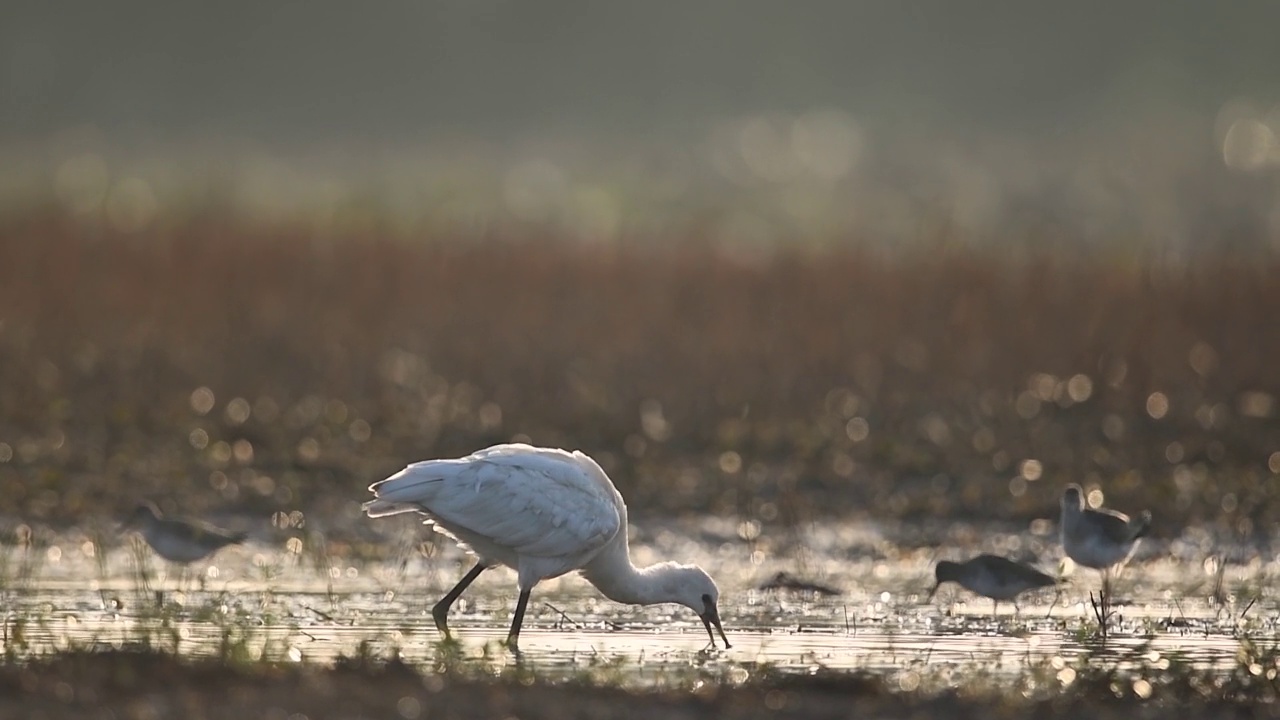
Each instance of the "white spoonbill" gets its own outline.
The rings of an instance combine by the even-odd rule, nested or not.
[[[665,562],[637,569],[629,558],[626,503],[601,467],[586,454],[523,444],[501,444],[455,459],[432,460],[415,463],[369,488],[376,497],[363,506],[370,518],[415,511],[478,558],[477,563],[431,610],[437,629],[448,638],[447,617],[451,605],[486,568],[502,564],[518,572],[519,597],[507,640],[508,646],[515,650],[531,590],[538,582],[577,570],[607,597],[618,602],[642,605],[676,603],[691,608],[700,617],[715,647],[714,627],[729,648],[718,612],[718,588],[708,574],[697,566]]]

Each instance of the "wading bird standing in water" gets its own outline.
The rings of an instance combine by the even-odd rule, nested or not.
[[[226,530],[198,520],[164,517],[155,504],[149,501],[142,501],[123,523],[122,531],[137,530],[157,555],[169,562],[183,567],[178,587],[182,586],[187,566],[212,555],[225,546],[240,543],[247,539],[246,533]],[[163,601],[163,591],[156,591],[157,601]]]
[[[1111,568],[1122,565],[1133,555],[1140,540],[1149,531],[1152,517],[1148,510],[1133,519],[1115,510],[1087,508],[1081,486],[1070,483],[1064,490],[1061,501],[1061,536],[1065,554],[1079,565],[1099,570],[1102,575],[1103,583],[1099,602],[1094,605],[1104,637],[1109,613],[1111,577]]]
[[[248,537],[245,533],[225,530],[201,521],[163,517],[156,505],[149,501],[142,501],[125,521],[123,530],[138,529],[146,541],[158,555],[168,561],[184,566],[210,556],[225,546],[242,542]]]
[[[996,614],[1000,600],[1013,600],[1017,611],[1016,596],[1026,591],[1056,585],[1056,579],[1030,566],[991,554],[982,554],[964,562],[939,561],[935,569],[935,583],[928,596],[930,600],[944,582],[953,582],[970,591],[993,600],[993,618]]]
[[[531,590],[538,582],[577,570],[607,597],[617,602],[645,605],[676,602],[698,613],[715,647],[714,627],[729,648],[718,612],[718,588],[701,567],[665,562],[638,569],[630,561],[627,534],[627,509],[623,499],[601,467],[584,453],[506,443],[485,449],[462,458],[418,462],[369,488],[376,498],[363,505],[371,519],[406,512],[416,512],[477,557],[477,564],[432,608],[437,629],[448,638],[447,615],[452,604],[484,570],[498,564],[517,570],[519,597],[506,643],[515,650]]]

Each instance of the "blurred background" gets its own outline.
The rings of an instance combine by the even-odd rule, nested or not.
[[[1280,225],[1275,178],[1280,164],[1280,112],[1275,84],[1280,8],[1266,0],[1227,3],[1087,0],[1073,3],[817,0],[794,6],[754,0],[648,4],[502,1],[385,2],[356,10],[344,2],[198,4],[128,0],[108,5],[89,2],[15,3],[0,10],[3,196],[12,206],[49,193],[73,209],[108,202],[119,224],[137,226],[157,212],[218,201],[260,218],[305,213],[322,224],[342,221],[333,214],[372,213],[400,224],[535,222],[593,241],[662,233],[691,222],[723,244],[823,241],[852,231],[880,242],[915,241],[941,223],[973,238],[1010,240],[1047,226],[1070,235],[1069,243],[1152,243],[1179,250],[1266,242]]]
[[[1054,516],[1061,483],[1079,480],[1175,524],[1195,520],[1246,537],[1275,522],[1280,459],[1276,417],[1280,226],[1280,6],[1268,0],[1035,3],[949,0],[670,3],[508,2],[90,2],[63,1],[0,6],[0,514],[56,524],[152,496],[169,509],[312,513],[354,521],[367,484],[407,462],[516,438],[585,449],[601,457],[639,514],[734,512],[754,522],[792,523],[833,513],[905,518],[944,515],[1024,521]]]

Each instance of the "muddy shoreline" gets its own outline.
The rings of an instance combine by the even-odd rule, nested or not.
[[[1029,699],[1018,694],[1004,696],[994,687],[917,693],[888,686],[882,678],[868,673],[824,673],[808,677],[766,676],[740,685],[696,681],[688,688],[637,691],[576,681],[552,682],[515,672],[487,678],[470,674],[421,672],[398,662],[342,661],[332,666],[252,663],[240,665],[211,660],[186,660],[162,653],[126,651],[78,652],[0,666],[0,717],[55,718],[263,718],[300,719],[373,717],[426,718],[760,718],[914,717],[919,718],[1073,717],[1118,718],[1170,717],[1171,711],[1182,717],[1280,717],[1273,680],[1248,689],[1229,682],[1204,687],[1196,675],[1173,676],[1146,699],[1120,688],[1114,675],[1083,678],[1062,693]]]

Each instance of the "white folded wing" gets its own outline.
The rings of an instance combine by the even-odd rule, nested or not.
[[[424,513],[429,520],[486,559],[515,566],[517,560],[536,560],[537,576],[552,577],[582,566],[612,540],[624,526],[625,510],[621,497],[600,467],[584,453],[517,444],[492,446],[464,458],[418,462],[369,488],[377,497],[363,506],[371,518],[413,511]]]

